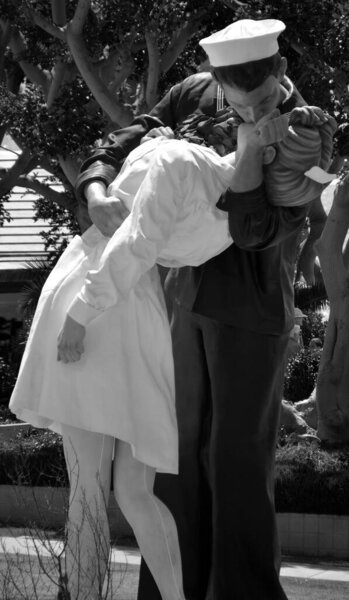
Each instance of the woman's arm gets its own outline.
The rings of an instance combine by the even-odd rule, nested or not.
[[[151,165],[136,195],[131,213],[109,241],[103,253],[97,270],[90,271],[87,275],[83,286],[72,302],[68,311],[66,320],[58,340],[58,358],[64,362],[72,362],[79,359],[83,350],[83,341],[86,326],[94,319],[126,297],[144,273],[154,266],[162,249],[167,243],[176,225],[178,210],[183,198],[180,186],[185,173],[185,167],[183,163],[183,173],[179,175],[173,167],[171,156],[166,159],[165,153],[156,151]]]

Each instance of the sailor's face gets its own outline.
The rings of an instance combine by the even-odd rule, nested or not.
[[[221,84],[223,88],[226,99],[230,106],[232,106],[243,120],[247,123],[255,123],[264,116],[268,114],[277,107],[281,100],[281,89],[279,79],[271,74],[259,87],[249,92],[231,86],[225,83]]]

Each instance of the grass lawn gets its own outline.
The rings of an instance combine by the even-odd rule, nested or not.
[[[349,582],[345,582],[309,579],[301,579],[290,577],[282,577],[281,579],[283,587],[289,600],[349,600]]]

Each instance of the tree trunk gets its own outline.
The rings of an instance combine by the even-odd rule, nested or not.
[[[316,393],[318,420],[318,437],[330,443],[349,443],[349,276],[344,255],[343,245],[348,232],[349,222],[349,174],[344,180],[338,183],[336,187],[332,206],[321,238],[317,245],[318,253],[330,306],[330,314],[318,375]]]

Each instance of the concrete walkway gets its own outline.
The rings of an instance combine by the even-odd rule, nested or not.
[[[59,569],[59,564],[64,565],[64,551],[63,542],[46,533],[36,532],[32,536],[22,529],[0,529],[0,600],[56,600],[58,590],[57,585]],[[111,554],[111,574],[108,591],[105,598],[122,600],[136,600],[140,560],[140,553],[136,547],[124,546],[118,549],[113,548]],[[342,582],[345,588],[347,583],[349,599],[349,562],[333,563],[284,557],[281,573],[281,579],[285,581],[296,580],[338,582]]]
[[[307,558],[300,559],[290,558],[284,558],[283,561],[281,571],[281,577],[290,577],[304,579],[308,579],[328,581],[336,581],[349,582],[349,563],[341,562],[337,563],[319,561],[307,562]]]

